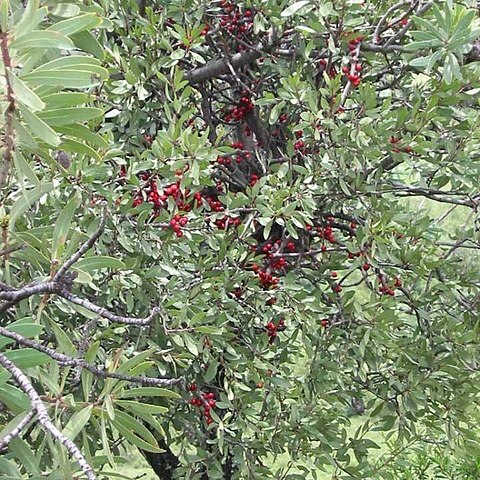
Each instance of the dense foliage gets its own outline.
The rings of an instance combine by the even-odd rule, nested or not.
[[[438,453],[477,446],[479,382],[479,158],[480,27],[476,1],[304,1],[88,0],[79,2],[1,0],[0,26],[2,108],[0,299],[0,476],[11,478],[124,478],[121,465],[127,452],[137,446],[161,479],[314,478],[323,469],[333,478],[415,478],[419,454],[429,446]],[[371,455],[379,446],[371,432],[383,432],[390,453]],[[362,415],[358,428],[351,429],[352,415]]]

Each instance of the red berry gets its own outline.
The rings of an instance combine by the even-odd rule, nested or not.
[[[371,267],[371,265],[367,262],[362,266],[364,267],[362,267],[364,271],[368,271]]]
[[[271,321],[267,323],[266,328],[271,331],[275,331],[276,329],[276,327],[272,321]]]
[[[332,278],[336,278],[338,275],[339,274],[335,271],[333,271],[332,270],[331,275]]]

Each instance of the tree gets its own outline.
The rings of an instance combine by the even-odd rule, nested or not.
[[[120,478],[124,453],[138,446],[160,478],[302,478],[328,465],[333,478],[390,478],[411,450],[433,443],[476,446],[478,411],[478,289],[479,67],[476,43],[480,31],[475,2],[358,2],[228,2],[102,0],[70,3],[3,0],[1,14],[3,151],[0,170],[2,247],[1,258],[0,445],[0,473],[11,478]],[[379,458],[369,454],[379,447],[370,437],[372,431],[384,431],[393,451]],[[350,427],[352,414],[363,414],[358,430]]]

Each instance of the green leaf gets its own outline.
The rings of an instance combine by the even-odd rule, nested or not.
[[[59,216],[53,233],[52,244],[52,260],[59,258],[59,247],[65,244],[69,230],[71,221],[76,210],[80,206],[81,199],[79,195],[74,194],[62,210]]]
[[[1,1],[0,4],[0,28],[2,32],[7,32],[9,29],[9,14],[10,16],[9,7],[9,2],[5,1]]]
[[[93,405],[89,405],[78,412],[77,412],[71,417],[67,424],[64,428],[62,432],[65,436],[73,441],[84,428],[89,421],[93,410]]]
[[[39,0],[29,0],[27,5],[21,16],[19,21],[14,27],[12,32],[14,38],[21,38],[21,36],[25,36],[30,34],[43,20],[48,11],[47,7],[43,7],[39,8]],[[5,1],[4,3],[8,5]]]
[[[27,395],[15,386],[7,384],[0,386],[0,402],[6,405],[9,410],[15,414],[21,413],[25,411],[30,411],[31,407],[30,401]],[[0,372],[4,369],[0,369]]]
[[[71,36],[71,38],[77,48],[89,53],[93,55],[98,59],[103,60],[105,55],[102,47],[96,39],[90,32],[86,31],[82,31],[75,34]]]
[[[205,382],[210,383],[215,377],[217,373],[218,366],[218,362],[212,360],[209,365],[207,370],[205,373],[204,378]]]
[[[41,110],[45,107],[45,103],[21,80],[17,77],[9,70],[7,70],[9,79],[10,81],[17,100],[21,102],[28,107],[33,111]]]
[[[60,149],[70,152],[77,153],[88,157],[93,158],[99,162],[102,162],[102,157],[98,154],[96,150],[95,150],[89,146],[75,140],[67,138],[65,138],[63,142],[59,145]]]
[[[51,126],[59,126],[66,125],[78,122],[84,122],[103,115],[103,110],[99,108],[89,107],[78,107],[74,108],[64,108],[46,111],[38,114],[39,118]]]
[[[70,55],[55,59],[43,64],[32,71],[29,75],[40,72],[49,72],[53,70],[71,70],[95,73],[104,78],[108,75],[108,71],[105,68],[101,67],[101,62],[97,59],[83,55]]]
[[[46,49],[50,48],[59,49],[70,50],[74,48],[74,45],[71,39],[60,33],[52,31],[45,31],[37,30],[29,33],[29,34],[13,40],[10,45],[10,48],[19,50],[28,49]]]
[[[40,185],[40,181],[33,170],[30,165],[25,159],[20,151],[21,150],[16,150],[13,155],[14,163],[16,172],[18,173],[17,177],[20,183],[25,190],[25,180],[28,180],[32,184],[37,187]]]
[[[68,355],[75,357],[77,354],[77,349],[73,343],[71,338],[59,324],[53,319],[49,317],[49,325],[55,335],[57,343],[57,350]]]
[[[195,327],[195,331],[208,335],[221,335],[222,331],[217,327],[207,326],[198,326],[200,327]]]
[[[42,474],[39,463],[36,456],[32,450],[27,442],[21,438],[17,437],[11,441],[9,449],[12,453],[15,458],[26,468],[28,472],[40,476]]]
[[[14,126],[17,136],[17,143],[20,147],[24,147],[29,149],[34,150],[38,148],[38,144],[33,137],[26,127],[18,120],[14,118]]]
[[[3,353],[5,356],[17,366],[22,369],[29,368],[41,365],[47,363],[52,360],[47,354],[38,351],[32,348],[26,348],[24,347],[19,350],[11,350]]]
[[[69,3],[56,3],[50,7],[49,11],[53,16],[66,18],[75,16],[80,13],[80,6]]]
[[[140,402],[129,400],[116,400],[115,405],[121,406],[121,407],[134,413],[138,412],[152,414],[156,415],[157,414],[162,414],[168,412],[168,408],[161,406],[150,404],[144,402]]]
[[[54,31],[62,33],[67,36],[86,30],[90,30],[96,27],[102,23],[102,19],[95,13],[88,13],[82,15],[76,16],[59,22],[55,24],[48,28],[49,31]]]
[[[31,190],[24,193],[13,205],[10,212],[9,219],[9,228],[12,232],[17,219],[27,211],[33,204],[36,201],[44,195],[50,192],[53,188],[53,184],[50,182],[46,183],[42,183],[38,186]]]
[[[22,475],[16,466],[15,466],[13,461],[6,458],[0,458],[0,473],[2,474],[1,478],[4,480],[20,480],[23,478]],[[8,3],[3,1],[0,5],[3,3]]]
[[[69,136],[77,138],[83,141],[91,144],[102,149],[107,149],[110,144],[99,135],[92,132],[87,126],[80,124],[76,123],[71,125],[58,127],[54,128],[57,132],[65,134]],[[102,160],[98,155],[97,159]]]
[[[20,110],[25,121],[30,128],[33,134],[46,143],[53,146],[58,146],[61,142],[60,136],[57,133],[35,114],[20,106]]]
[[[82,92],[62,92],[43,96],[42,99],[46,105],[50,109],[55,109],[69,107],[77,105],[86,103],[92,99],[92,96]]]
[[[294,3],[281,12],[281,16],[284,17],[288,17],[293,15],[299,11],[302,8],[306,6],[311,3],[309,0],[301,0],[299,1]]]
[[[417,24],[428,32],[434,37],[442,41],[448,39],[448,33],[441,29],[430,21],[417,16],[412,16],[412,18],[415,22]]]
[[[120,410],[115,410],[115,417],[111,423],[119,432],[122,435],[132,444],[144,450],[156,453],[161,453],[163,450],[159,448],[155,438],[147,428],[145,427],[132,416]]]
[[[183,334],[182,337],[185,343],[185,345],[188,350],[192,355],[197,356],[198,356],[199,352],[198,353],[198,348],[191,335],[187,334]]]
[[[107,268],[111,268],[117,270],[125,270],[126,266],[123,262],[113,257],[103,256],[93,256],[80,259],[75,265],[75,268],[83,271],[90,272],[101,269]]]
[[[66,69],[65,70],[39,71],[35,71],[21,77],[23,80],[40,85],[49,86],[69,88],[80,88],[80,89],[92,87],[98,85],[102,79],[98,74],[93,74],[89,71]]]
[[[165,397],[178,399],[182,397],[176,392],[164,388],[156,387],[137,387],[126,390],[121,394],[121,398],[126,399],[126,398],[149,397]]]
[[[426,40],[411,42],[405,45],[404,48],[405,50],[410,51],[416,52],[421,49],[427,48],[440,47],[442,44],[441,40],[431,39],[433,40]]]
[[[26,338],[34,337],[40,333],[43,329],[42,325],[31,323],[32,319],[30,317],[26,317],[10,324],[6,327],[8,330],[16,333]],[[0,349],[7,345],[15,342],[15,340],[0,335]]]

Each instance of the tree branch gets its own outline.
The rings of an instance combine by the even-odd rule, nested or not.
[[[7,300],[0,305],[0,312],[4,312],[21,301],[34,295],[41,294],[47,294],[58,293],[61,288],[60,284],[57,282],[40,282],[42,283],[31,284],[19,289],[8,290],[0,291],[0,299]]]
[[[69,366],[76,367],[87,370],[96,376],[103,378],[109,378],[150,386],[170,386],[179,383],[181,379],[173,379],[146,377],[138,377],[112,372],[108,372],[90,364],[81,358],[76,358],[60,353],[49,347],[45,346],[34,340],[28,339],[17,333],[0,326],[0,335],[11,339],[23,346],[29,347],[46,354],[51,358],[58,361],[65,367]]]
[[[11,441],[15,438],[19,436],[26,426],[28,425],[35,415],[35,412],[32,410],[25,415],[25,416],[15,428],[9,433],[4,436],[0,441],[0,453],[6,450],[6,448]]]
[[[153,318],[158,314],[159,310],[158,308],[153,308],[149,316],[144,318],[128,317],[114,314],[107,309],[75,295],[66,290],[60,290],[62,291],[56,292],[59,296],[69,301],[97,314],[102,317],[114,322],[119,323],[133,325],[146,325],[150,324]]]
[[[14,92],[11,84],[9,75],[12,65],[10,54],[8,48],[8,34],[5,32],[0,32],[0,49],[5,72],[6,90],[6,95],[7,107],[5,113],[5,122],[4,145],[3,161],[0,167],[0,189],[6,184],[9,173],[15,147],[14,114],[15,116],[15,101]]]
[[[253,62],[262,56],[262,52],[269,52],[275,45],[275,41],[273,31],[272,29],[267,36],[266,40],[262,41],[251,50],[243,51],[235,54],[229,58],[228,57],[210,61],[206,65],[191,70],[185,74],[185,77],[192,85],[203,82],[212,78],[215,78],[227,73],[231,72],[231,68],[236,70],[241,68],[244,66]]]
[[[13,363],[3,354],[0,353],[0,363],[7,371],[11,373],[13,377],[23,392],[27,394],[31,402],[32,411],[36,413],[40,424],[44,430],[52,435],[56,439],[63,444],[73,458],[78,462],[81,469],[85,474],[89,480],[97,480],[96,474],[80,450],[73,441],[68,438],[59,431],[50,418],[46,408],[37,392],[26,375]]]

